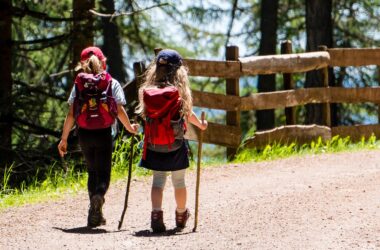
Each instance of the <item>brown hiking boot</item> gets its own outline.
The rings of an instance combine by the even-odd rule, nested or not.
[[[187,221],[190,216],[190,213],[188,209],[186,209],[186,211],[182,213],[180,213],[176,211],[175,210],[175,214],[176,226],[179,228],[185,228],[186,224]]]
[[[87,226],[91,228],[100,226],[106,224],[106,221],[104,217],[103,218],[102,207],[103,205],[105,200],[104,199],[101,195],[93,195],[90,201],[90,205],[88,217],[88,222]]]
[[[163,221],[163,211],[152,211],[151,214],[151,227],[154,233],[161,233],[166,231],[166,229],[165,225]]]

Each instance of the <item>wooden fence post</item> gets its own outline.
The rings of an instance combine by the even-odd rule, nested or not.
[[[227,95],[231,95],[240,96],[239,89],[239,78],[234,78],[230,79],[226,79],[226,93]],[[240,127],[240,111],[227,111],[226,116],[226,125]],[[239,50],[238,46],[227,46],[226,49],[226,60],[229,61],[237,61],[239,57]],[[227,147],[227,158],[228,160],[232,160],[235,156],[237,151],[237,148],[233,148]]]
[[[296,124],[296,110],[295,106],[290,108],[285,108],[286,124],[287,125],[292,125]],[[295,89],[295,86],[292,78],[292,74],[290,73],[284,73],[283,76],[284,90],[288,90]],[[287,40],[281,43],[281,54],[288,54],[292,53],[292,45],[291,41]]]
[[[154,51],[156,57],[157,55],[157,54],[163,49],[161,48],[155,48]]]
[[[326,126],[331,127],[331,112],[330,103],[325,103],[323,106],[323,119]],[[322,69],[321,70],[323,82],[323,86],[327,88],[329,87],[329,78],[328,67],[326,67]],[[320,51],[327,51],[327,46],[323,45],[319,46],[318,47]]]
[[[145,71],[145,65],[144,63],[140,61],[141,62],[136,62],[133,64],[133,68],[134,74],[136,81],[136,92],[133,93],[136,94],[137,94],[137,91],[141,84],[143,79],[143,75]]]
[[[141,84],[143,79],[143,75],[145,71],[145,64],[142,62],[134,62],[133,65],[134,76],[134,80],[130,82],[130,83],[123,87],[128,106],[126,107],[128,108],[127,112],[129,116],[129,117],[133,117],[135,115],[134,112],[135,108],[138,104],[138,90]]]

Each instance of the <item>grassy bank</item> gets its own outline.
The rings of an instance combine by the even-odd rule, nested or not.
[[[278,145],[280,144],[268,145],[262,149],[245,149],[240,151],[237,156],[234,162],[238,162],[261,161],[278,159],[285,158],[293,156],[300,156],[308,154],[334,153],[338,152],[347,151],[354,151],[366,149],[368,150],[380,148],[380,141],[376,140],[376,136],[371,136],[368,140],[362,139],[361,141],[353,143],[349,137],[343,138],[338,137],[340,136],[334,136],[331,140],[324,142],[319,138],[317,141],[314,141],[309,144],[298,145],[294,143],[287,145]]]
[[[9,183],[9,179],[12,172],[12,166],[6,169],[0,185],[0,210],[5,208],[49,200],[62,198],[65,195],[71,195],[86,190],[87,182],[87,173],[76,171],[74,167],[76,163],[70,160],[66,160],[60,164],[53,164],[46,173],[44,178],[31,177],[26,186],[25,182],[18,188],[10,188]],[[335,153],[336,152],[375,149],[380,149],[380,141],[376,141],[376,137],[373,136],[367,140],[362,140],[356,143],[352,143],[349,138],[343,138],[335,137],[325,143],[321,140],[308,144],[300,145],[293,144],[287,145],[268,145],[263,149],[247,149],[241,150],[234,161],[235,163],[243,162],[271,160],[295,156],[300,156],[308,154]],[[113,157],[112,182],[125,178],[128,174],[128,166],[131,149],[130,145],[131,139],[126,140],[120,139],[116,142]],[[141,150],[138,143],[142,139],[138,137],[134,141],[134,148],[135,156],[133,160],[133,176],[139,176],[150,175],[150,171],[137,167]],[[220,159],[220,162],[214,161],[207,161],[202,164],[202,167],[213,166],[223,164],[226,162]],[[191,163],[191,170],[196,166],[194,162]]]

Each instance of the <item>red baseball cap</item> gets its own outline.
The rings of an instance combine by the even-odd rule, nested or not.
[[[106,59],[106,58],[100,48],[96,47],[92,46],[94,47],[88,47],[83,50],[82,49],[81,56],[81,61],[84,61],[91,57],[91,55],[93,55],[97,56],[100,61],[102,61]]]

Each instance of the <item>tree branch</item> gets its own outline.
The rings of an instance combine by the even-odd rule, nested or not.
[[[110,20],[111,20],[116,17],[123,16],[128,16],[136,14],[147,10],[155,8],[165,6],[170,4],[168,3],[160,3],[162,4],[153,5],[146,8],[130,12],[117,12],[117,11],[111,14],[101,13],[97,12],[94,10],[93,9],[89,10],[90,13],[96,16],[104,18],[110,18]]]
[[[46,43],[53,42],[58,40],[59,41],[63,40],[68,37],[68,34],[65,34],[61,35],[49,38],[35,39],[36,40],[21,41],[13,40],[12,43],[16,45],[25,45],[41,43]]]
[[[46,128],[40,126],[32,123],[28,121],[21,119],[17,117],[13,117],[13,121],[16,123],[18,123],[26,126],[34,130],[31,133],[42,135],[50,135],[55,137],[58,138],[61,136],[61,132],[60,131],[56,131]]]
[[[231,17],[227,32],[226,36],[227,36],[226,42],[225,43],[225,47],[227,47],[229,42],[229,40],[231,36],[231,32],[233,27],[233,23],[234,21],[237,8],[238,0],[234,0],[233,5],[233,7],[231,13]]]
[[[44,13],[31,10],[26,6],[23,7],[25,8],[13,7],[12,6],[12,10],[13,16],[20,17],[28,16],[45,21],[56,22],[65,22],[74,21],[74,18],[55,17],[51,17]]]
[[[70,69],[72,70],[65,70],[55,73],[49,75],[50,78],[59,77],[57,76],[65,75],[74,71],[75,70]]]
[[[51,97],[51,98],[65,102],[66,100],[66,98],[64,97],[54,95],[46,92],[42,90],[38,87],[32,87],[30,86],[26,83],[19,80],[14,80],[15,83],[25,87],[28,91],[44,95],[44,96]]]

